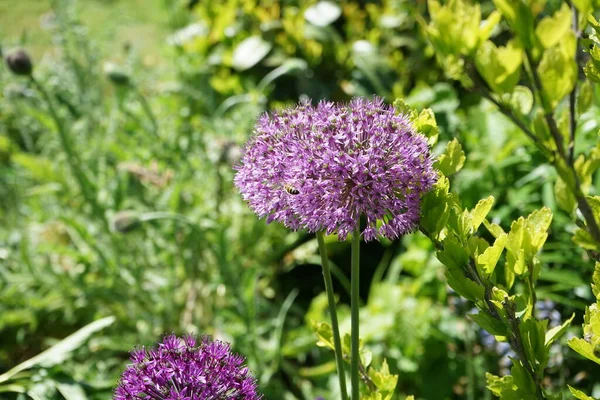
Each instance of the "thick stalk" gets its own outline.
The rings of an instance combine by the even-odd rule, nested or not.
[[[321,258],[322,268],[324,280],[332,326],[332,330],[337,368],[339,379],[340,391],[342,400],[347,400],[348,396],[347,391],[343,360],[343,355],[338,322],[333,286],[331,272],[325,244],[323,232],[317,232],[316,234]]]
[[[359,292],[360,270],[359,266],[360,256],[360,232],[357,227],[352,234],[351,251],[351,372],[352,394],[352,400],[359,400],[359,367],[360,363],[359,354],[359,309],[360,303]]]

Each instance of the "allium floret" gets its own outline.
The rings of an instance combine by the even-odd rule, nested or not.
[[[243,357],[231,352],[229,344],[219,341],[212,341],[207,337],[202,337],[199,341],[193,336],[178,337],[174,335],[167,335],[157,348],[149,350],[142,348],[131,351],[131,364],[126,368],[112,398],[116,400],[150,399],[155,400],[223,400],[227,399],[244,400],[257,400],[263,397],[257,393],[256,380],[245,366]]]
[[[267,222],[278,221],[292,229],[305,228],[312,232],[325,231],[329,234],[337,233],[340,240],[359,227],[361,217],[364,221],[363,238],[368,241],[382,236],[393,239],[416,229],[419,221],[421,196],[431,188],[437,178],[426,138],[417,132],[407,116],[396,113],[393,107],[385,104],[381,98],[368,99],[356,98],[349,103],[320,102],[316,107],[305,101],[294,107],[263,115],[258,120],[235,177],[235,182],[243,197],[260,217],[266,217]]]

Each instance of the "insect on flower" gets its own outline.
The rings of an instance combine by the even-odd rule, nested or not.
[[[296,195],[300,194],[300,191],[291,185],[289,184],[284,184],[283,187],[286,192],[291,195]]]

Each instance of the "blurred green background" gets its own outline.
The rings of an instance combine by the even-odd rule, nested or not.
[[[444,79],[416,19],[428,15],[425,1],[384,1],[234,0],[208,1],[124,0],[0,0],[0,43],[3,53],[23,47],[33,56],[35,78],[49,95],[45,99],[30,81],[0,69],[0,374],[11,369],[97,319],[114,316],[81,337],[70,338],[64,351],[49,353],[6,381],[0,376],[1,399],[107,399],[127,361],[128,351],[138,344],[150,346],[166,332],[207,334],[228,341],[247,358],[267,399],[333,399],[337,397],[333,353],[317,347],[311,322],[328,320],[315,236],[258,220],[242,201],[232,183],[235,164],[257,116],[269,108],[292,104],[303,98],[343,100],[375,93],[390,102],[401,96],[414,108],[432,107],[441,129],[440,148],[456,136],[467,153],[467,165],[451,183],[467,207],[491,193],[497,202],[491,218],[506,229],[509,222],[545,204],[556,213],[542,260],[544,264],[539,293],[539,315],[556,324],[577,312],[572,331],[577,332],[585,306],[593,301],[589,283],[593,264],[569,241],[575,223],[556,209],[553,191],[555,172],[517,129],[488,103]],[[473,306],[450,291],[429,241],[416,233],[395,242],[385,241],[363,245],[361,293],[362,336],[378,363],[386,357],[392,371],[400,375],[398,394],[412,394],[421,399],[492,399],[485,387],[485,370],[502,374],[510,364],[510,352],[465,316]],[[568,382],[599,396],[598,370],[563,346],[556,346],[549,368],[550,384],[563,389]],[[328,236],[344,332],[349,330],[349,247]],[[592,143],[600,120],[597,106],[579,124],[581,144]],[[483,12],[490,12],[490,3],[482,2]]]

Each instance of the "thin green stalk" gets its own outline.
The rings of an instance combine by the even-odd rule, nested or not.
[[[86,175],[81,166],[81,161],[70,140],[69,135],[58,113],[50,96],[43,85],[32,76],[30,76],[31,82],[41,95],[46,103],[51,116],[55,123],[60,140],[61,145],[67,156],[67,160],[84,196],[96,213],[102,216],[104,215],[103,211],[96,199],[95,187]],[[108,226],[105,221],[106,228]]]
[[[343,356],[336,308],[330,267],[324,240],[324,236],[323,232],[317,232],[316,235],[318,243],[321,260],[324,279],[332,325],[332,329],[335,352],[335,357],[336,361],[342,400],[347,400],[348,396],[347,392],[345,375],[344,371]]]
[[[360,303],[359,294],[359,282],[360,278],[359,274],[360,248],[360,232],[357,227],[353,232],[351,244],[351,372],[352,394],[352,400],[359,400],[359,366],[360,362],[359,357],[359,307]]]
[[[135,93],[137,97],[139,102],[142,107],[152,126],[152,134],[157,137],[159,137],[158,128],[158,123],[155,117],[152,109],[146,98],[137,86],[135,86]]]

